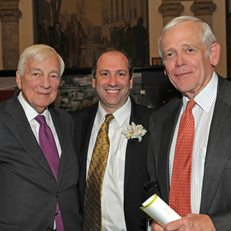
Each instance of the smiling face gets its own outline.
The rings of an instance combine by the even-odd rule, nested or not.
[[[129,95],[131,89],[133,85],[133,81],[129,73],[128,65],[128,61],[125,55],[118,51],[109,51],[102,54],[99,58],[97,64],[95,77],[92,80],[92,84],[93,88],[95,88],[99,98],[102,106],[107,113],[112,113],[122,106],[126,101]]]
[[[53,103],[57,95],[60,82],[60,67],[58,58],[54,55],[40,61],[33,59],[28,59],[25,63],[24,69],[24,73],[21,77],[17,70],[16,77],[16,81],[19,89],[21,89],[24,98],[38,113],[42,113],[51,103]]]
[[[215,66],[218,64],[220,52],[220,45],[217,43],[213,43],[210,48],[207,48],[205,44],[202,40],[202,34],[200,24],[193,22],[187,21],[183,22],[164,32],[161,43],[161,47],[163,52],[163,60],[165,67],[165,71],[173,85],[180,91],[189,98],[193,98],[204,88],[211,78]]]

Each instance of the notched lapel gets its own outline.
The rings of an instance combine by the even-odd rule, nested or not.
[[[147,146],[147,142],[148,132],[143,136],[143,138],[141,142],[138,141],[138,139],[129,139],[127,143],[126,153],[125,164],[125,172],[124,191],[125,191],[128,184],[128,180],[134,166],[134,158],[138,158],[140,154],[141,156]],[[143,112],[139,110],[135,110],[137,109],[135,104],[133,102],[132,104],[132,109],[130,119],[130,125],[132,121],[133,122],[137,125],[139,124],[143,125],[144,129],[149,129],[144,125],[149,123],[147,122],[149,121],[145,121],[146,118],[143,118],[142,113]]]
[[[61,180],[65,177],[65,172],[70,173],[70,169],[67,168],[74,162],[72,161],[76,161],[76,173],[73,173],[77,175],[78,167],[77,156],[74,150],[73,139],[73,138],[70,133],[73,131],[69,131],[65,121],[63,121],[64,118],[60,116],[60,114],[55,110],[50,110],[50,115],[51,113],[53,123],[58,137],[61,148],[61,157],[59,163],[58,183],[58,184],[65,183],[66,177],[65,180]]]
[[[24,111],[21,105],[18,100],[16,95],[11,98],[11,99],[7,101],[3,110],[5,111],[7,115],[5,118],[6,118],[5,125],[9,130],[25,151],[25,155],[28,155],[27,154],[43,169],[55,180],[51,170],[47,161],[39,145],[27,119]]]
[[[204,171],[204,179],[203,183],[202,192],[201,205],[200,212],[208,212],[211,207],[216,191],[219,186],[220,181],[225,165],[230,153],[231,147],[231,118],[230,120],[231,112],[231,107],[226,104],[218,98],[215,106],[213,118],[211,124],[209,137],[206,155]]]
[[[15,138],[25,150],[31,157],[31,158],[35,160],[35,162],[41,166],[49,175],[53,176],[53,175],[49,166],[44,156],[36,139],[32,131],[29,123],[26,118],[24,114],[21,114],[25,112],[17,112],[17,114],[12,115],[12,117],[8,119],[6,124],[5,124],[11,132],[12,134]]]
[[[162,132],[160,138],[160,142],[156,143],[160,143],[158,159],[158,168],[161,173],[159,175],[160,179],[159,181],[162,185],[161,187],[163,192],[162,195],[164,200],[168,202],[168,196],[170,188],[169,171],[169,158],[171,145],[175,129],[176,124],[178,119],[179,111],[180,113],[181,103],[180,105],[176,107],[172,113],[168,115],[167,116],[164,121],[161,130]]]
[[[66,155],[66,153],[68,153],[66,145],[67,142],[64,142],[65,139],[68,139],[68,135],[66,133],[65,124],[64,120],[63,123],[60,119],[58,114],[52,111],[50,111],[50,112],[55,129],[58,137],[61,148],[61,157],[59,161],[58,181],[59,182],[60,182],[64,172],[65,172],[65,168],[66,164],[68,161],[68,155]],[[65,154],[63,154],[64,152]]]

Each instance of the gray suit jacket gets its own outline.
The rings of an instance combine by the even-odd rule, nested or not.
[[[200,209],[200,213],[209,215],[215,224],[216,230],[221,231],[229,231],[231,228],[231,82],[219,77],[218,84],[218,89],[216,102],[210,130],[206,156],[204,170],[204,177],[203,181],[201,202]],[[148,156],[148,170],[151,181],[146,184],[146,188],[150,194],[157,193],[168,203],[169,189],[169,156],[170,148],[176,124],[182,104],[182,99],[177,99],[172,101],[153,114],[150,120],[150,148]]]
[[[77,194],[78,172],[78,163],[72,141],[73,123],[69,115],[64,111],[52,108],[50,111],[59,139],[62,151],[60,162],[58,180],[56,181],[35,137],[32,131],[23,109],[16,96],[9,100],[0,104],[0,209],[0,230],[3,231],[30,231],[44,231],[53,226],[56,205],[57,201],[62,212],[65,230],[70,231],[75,231],[80,230],[79,201]]]

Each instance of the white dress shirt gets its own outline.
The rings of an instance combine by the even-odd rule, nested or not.
[[[39,143],[39,129],[40,125],[36,119],[35,118],[38,114],[33,107],[31,107],[27,101],[24,98],[22,94],[22,92],[20,92],[18,96],[18,99],[23,108],[32,130],[35,136],[38,143]],[[50,128],[53,134],[56,144],[59,156],[60,158],[61,154],[61,148],[57,134],[51,117],[50,113],[47,109],[40,115],[44,115],[47,124]],[[54,229],[56,229],[56,223],[54,220]]]
[[[204,166],[206,154],[209,135],[212,118],[216,99],[217,94],[218,76],[214,72],[212,78],[206,86],[194,99],[196,103],[193,109],[193,113],[195,121],[195,136],[193,148],[192,161],[192,166],[191,189],[191,204],[192,212],[198,214],[200,210],[201,198],[202,187],[204,172]],[[170,154],[169,169],[170,178],[171,180],[175,148],[180,119],[182,114],[186,107],[187,103],[189,99],[183,96],[183,104],[177,124],[171,146]]]
[[[22,92],[20,92],[18,96],[18,99],[24,110],[27,118],[30,124],[32,130],[39,144],[39,128],[40,124],[34,119],[38,114],[38,112],[36,112],[34,108],[32,108],[24,98],[22,94]],[[61,148],[57,134],[53,123],[52,118],[49,111],[47,109],[41,114],[45,116],[46,121],[47,125],[51,128],[56,144],[59,156],[61,156]]]
[[[131,112],[131,102],[129,98],[123,106],[113,113],[114,119],[110,122],[109,127],[109,133],[110,147],[107,164],[105,172],[102,190],[102,231],[126,231],[126,226],[124,212],[124,182],[125,162],[125,158],[127,143],[127,138],[121,134],[122,130],[126,128],[129,123],[130,116]],[[104,120],[106,113],[103,109],[99,103],[98,110],[96,116],[93,127],[89,144],[87,162],[87,173],[89,168],[89,167],[93,150],[98,132],[100,127]]]

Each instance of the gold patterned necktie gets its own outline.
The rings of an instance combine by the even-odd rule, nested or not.
[[[172,208],[182,216],[187,215],[185,214],[191,213],[191,182],[192,160],[192,155],[194,139],[194,130],[195,124],[193,115],[192,110],[195,105],[195,101],[193,100],[188,101],[186,109],[182,115],[179,126],[174,159],[172,174],[171,186],[170,188],[169,203]]]
[[[101,200],[101,196],[103,180],[107,162],[110,144],[108,134],[109,125],[110,121],[114,118],[112,114],[107,114],[104,121],[99,130],[96,140],[91,160],[88,172],[88,175],[86,185],[84,201],[84,212],[83,231],[100,231],[102,228]]]

